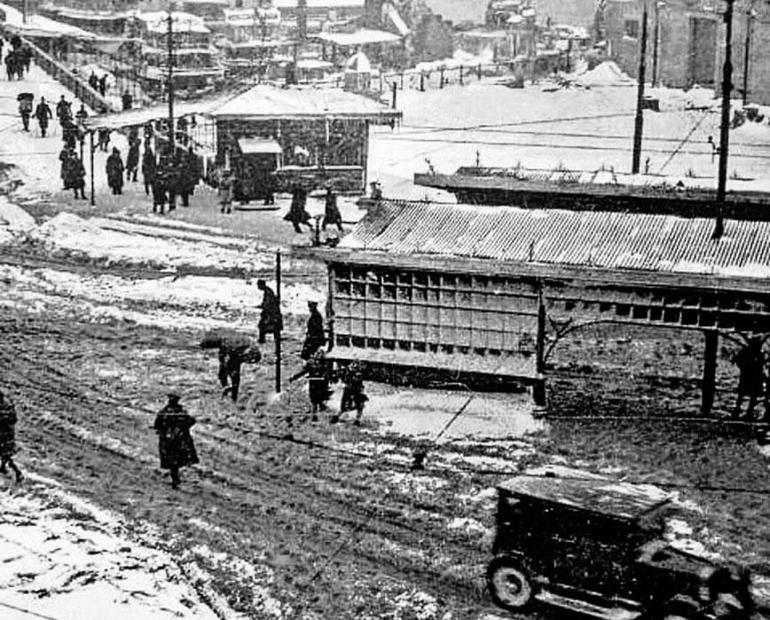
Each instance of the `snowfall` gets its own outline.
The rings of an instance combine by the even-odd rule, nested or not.
[[[81,215],[65,212],[37,221],[22,206],[60,192],[57,156],[60,137],[39,138],[20,132],[14,109],[15,93],[26,85],[10,83],[0,105],[6,116],[0,159],[17,165],[7,188],[23,183],[9,196],[0,197],[0,246],[22,251],[26,247],[42,248],[50,257],[159,272],[154,279],[44,267],[30,269],[12,264],[0,264],[0,282],[11,295],[4,295],[0,307],[23,303],[28,311],[44,313],[56,304],[101,321],[122,321],[185,330],[228,325],[248,329],[256,323],[258,292],[251,278],[220,275],[184,275],[190,271],[227,272],[245,267],[254,272],[272,270],[274,247],[257,236],[237,235],[222,228],[130,213]],[[607,64],[568,77],[568,86],[542,83],[515,90],[487,81],[420,92],[408,89],[399,94],[405,117],[400,127],[374,129],[371,145],[370,178],[380,180],[388,197],[452,199],[444,193],[413,185],[412,173],[430,168],[449,173],[462,165],[556,167],[590,170],[628,167],[636,90],[632,80]],[[21,488],[0,480],[0,564],[0,616],[5,620],[36,617],[60,620],[235,617],[207,586],[205,573],[169,556],[149,529],[140,536],[119,519],[64,493],[54,481],[37,478],[33,472]],[[694,179],[713,186],[716,167],[707,136],[717,136],[718,106],[712,91],[697,88],[687,92],[659,88],[649,93],[661,99],[661,112],[645,114],[645,152],[650,170],[671,178]],[[534,417],[527,395],[501,398],[477,396],[465,416],[441,440],[460,448],[465,440],[512,441],[510,455],[526,455],[531,448],[515,442],[531,433],[547,432],[547,425]],[[464,394],[382,389],[366,413],[378,421],[380,432],[434,438],[466,400]],[[770,126],[750,122],[732,132],[731,188],[770,189],[767,150]],[[284,313],[301,321],[308,297],[324,302],[325,292],[319,285],[291,282],[282,287]],[[451,470],[462,459],[465,464],[507,471],[511,462],[505,458],[451,456],[448,452],[436,466]],[[54,102],[65,91],[33,67],[37,92]],[[96,181],[98,199],[106,194],[103,154],[97,154]],[[689,546],[687,525],[673,523],[671,538]],[[353,206],[346,206],[345,219],[352,222],[364,214]],[[280,227],[282,213],[261,214]],[[474,523],[457,522],[453,527],[474,528]],[[361,442],[350,449],[368,451]]]

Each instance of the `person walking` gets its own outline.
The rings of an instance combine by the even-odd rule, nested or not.
[[[369,400],[364,391],[363,373],[363,369],[356,361],[341,370],[340,377],[344,384],[340,407],[340,414],[354,410],[357,412],[353,424],[360,427],[360,421],[363,414],[365,403]],[[336,416],[329,421],[332,423],[336,423],[340,417]]]
[[[107,88],[107,81],[108,77],[105,72],[98,80],[98,91],[103,98],[106,94]]]
[[[45,138],[49,122],[53,117],[52,111],[45,101],[44,97],[41,97],[40,101],[36,107],[35,112],[35,116],[39,124],[41,133],[41,137]]]
[[[243,336],[229,330],[214,330],[205,334],[200,344],[201,348],[206,349],[217,348],[219,361],[218,376],[222,389],[222,396],[230,394],[233,402],[237,401],[241,377],[241,366],[245,363],[259,363],[262,357],[261,351],[251,338]]]
[[[306,224],[312,229],[310,222],[311,217],[306,210],[307,194],[307,190],[303,187],[299,185],[295,185],[292,191],[292,200],[289,212],[284,216],[284,220],[292,223],[295,232],[301,233],[300,224]]]
[[[65,122],[67,119],[71,119],[71,110],[70,103],[66,99],[64,95],[61,95],[60,101],[56,104],[56,115],[62,129],[64,128]]]
[[[29,132],[29,123],[33,108],[33,95],[26,93],[19,94],[19,113],[21,117],[24,131]]]
[[[133,100],[132,96],[128,90],[126,90],[121,97],[122,108],[124,112],[125,111],[131,110],[133,105]]]
[[[343,231],[341,214],[337,205],[337,197],[333,190],[331,184],[327,184],[326,188],[325,205],[325,212],[322,224],[322,228],[325,232],[327,225],[336,225],[339,231]]]
[[[311,300],[307,302],[310,315],[307,322],[306,334],[300,356],[304,360],[308,360],[318,350],[323,348],[326,343],[323,318],[318,309],[318,302]]]
[[[177,489],[181,481],[179,471],[182,467],[197,464],[199,461],[193,440],[190,433],[190,429],[196,422],[194,418],[187,413],[180,403],[180,398],[177,394],[169,393],[167,404],[163,407],[156,417],[153,428],[158,435],[159,445],[160,468],[170,470],[172,488]]]
[[[19,483],[24,479],[22,473],[13,460],[13,456],[17,450],[15,439],[15,426],[17,422],[17,415],[15,407],[12,401],[0,390],[0,473],[6,474],[8,466],[13,471],[16,477],[16,482]]]
[[[153,207],[153,213],[159,210],[159,214],[163,215],[167,197],[168,187],[167,189],[166,175],[162,169],[156,169],[153,178],[152,185]]]
[[[89,77],[88,81],[89,85],[95,92],[99,92],[99,79],[93,71],[92,71]]]
[[[290,378],[291,382],[305,375],[308,377],[308,394],[311,405],[312,422],[318,421],[317,413],[327,410],[327,403],[332,394],[330,387],[331,368],[326,358],[325,352],[320,348],[307,360],[302,371],[299,372]]]
[[[220,207],[220,212],[230,214],[232,206],[233,182],[232,176],[229,170],[226,169],[221,172],[218,183],[218,195]]]
[[[140,143],[138,137],[130,140],[129,149],[126,162],[126,180],[128,181],[137,182],[137,175],[140,159]]]
[[[85,108],[84,102],[81,105],[78,111],[75,116],[78,127],[84,128],[85,123],[89,116],[88,112]]]
[[[739,370],[738,394],[732,418],[740,420],[743,401],[747,396],[749,400],[744,418],[750,421],[753,416],[753,412],[759,398],[763,396],[765,378],[764,373],[765,359],[762,350],[762,339],[758,336],[751,336],[746,344],[735,356],[734,361]]]
[[[98,147],[100,151],[107,152],[108,150],[110,139],[110,129],[106,128],[100,128],[98,131]]]
[[[7,53],[4,63],[5,62],[7,77],[8,81],[13,81],[16,74],[16,54],[12,50]]]
[[[151,189],[154,183],[156,172],[156,166],[155,155],[147,142],[142,158],[141,168],[146,196],[150,194]]]
[[[264,279],[258,279],[257,284],[258,289],[262,291],[263,297],[261,305],[261,313],[258,326],[259,330],[259,344],[264,344],[268,333],[272,334],[275,338],[283,327],[280,305],[274,292],[266,283]]]
[[[106,171],[108,180],[108,184],[112,191],[113,195],[118,195],[122,194],[123,180],[124,165],[120,155],[120,151],[117,147],[113,147],[112,153],[108,158],[106,164]]]
[[[65,160],[66,176],[65,185],[73,189],[75,198],[87,199],[84,192],[86,171],[80,158],[73,149],[70,153],[69,157]]]
[[[64,190],[70,189],[68,182],[68,168],[67,161],[69,158],[71,153],[73,152],[67,144],[65,143],[59,155],[60,167],[60,177],[62,180]]]

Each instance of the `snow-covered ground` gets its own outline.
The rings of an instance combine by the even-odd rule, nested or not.
[[[34,617],[61,620],[217,620],[218,616],[201,598],[174,558],[157,547],[131,540],[115,517],[57,489],[45,491],[43,497],[26,491],[10,490],[0,480],[0,566],[0,616],[5,620],[27,620]]]

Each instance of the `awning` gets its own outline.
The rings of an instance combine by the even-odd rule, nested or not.
[[[279,143],[274,140],[259,138],[238,138],[238,146],[243,154],[282,154],[282,148]]]

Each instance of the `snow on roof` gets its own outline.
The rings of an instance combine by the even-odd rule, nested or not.
[[[5,26],[21,33],[22,35],[56,37],[69,36],[81,39],[94,40],[99,38],[94,34],[71,25],[53,20],[40,15],[33,14],[28,16],[25,23],[21,12],[11,6],[4,4],[0,4],[0,9],[5,15]]]
[[[373,120],[388,116],[392,119],[401,115],[371,99],[338,89],[326,88],[276,88],[264,85],[258,85],[211,112],[215,118],[287,118],[333,116],[368,118]]]
[[[270,140],[261,138],[238,138],[238,145],[242,153],[247,154],[279,154],[283,152],[279,143],[274,140]]]
[[[364,73],[371,73],[371,64],[367,56],[363,52],[359,51],[348,59],[345,66],[346,71],[352,71]]]
[[[184,32],[191,33],[207,34],[211,31],[205,26],[204,21],[201,17],[189,13],[179,12],[172,12],[173,26],[174,33]],[[144,22],[148,31],[156,33],[166,33],[167,27],[168,12],[164,11],[154,11],[152,12],[139,12],[135,14],[138,19]]]
[[[347,8],[363,8],[365,4],[365,0],[307,0],[307,7],[310,9],[321,9],[326,8],[330,9]],[[297,9],[297,0],[273,0],[273,4],[274,8],[283,9]]]
[[[168,104],[161,104],[112,114],[89,117],[86,121],[87,126],[92,129],[106,128],[113,129],[119,129],[127,127],[144,125],[148,122],[168,118]],[[174,104],[175,117],[195,115],[207,115],[212,110],[220,106],[233,96],[225,95],[214,99],[189,102],[178,102]]]
[[[339,249],[418,257],[450,258],[580,267],[594,269],[621,270],[770,280],[770,222],[726,220],[724,236],[713,241],[714,220],[710,218],[689,218],[652,214],[529,209],[386,200],[367,214],[353,231],[338,245]]]
[[[369,29],[360,29],[351,33],[320,33],[314,36],[317,39],[330,42],[340,46],[354,46],[377,43],[392,43],[400,41],[402,37],[386,31]]]
[[[489,3],[488,0],[425,0],[425,4],[436,14],[441,15],[443,19],[449,20],[455,23],[470,22],[477,24],[484,24],[486,17],[486,11]]]

